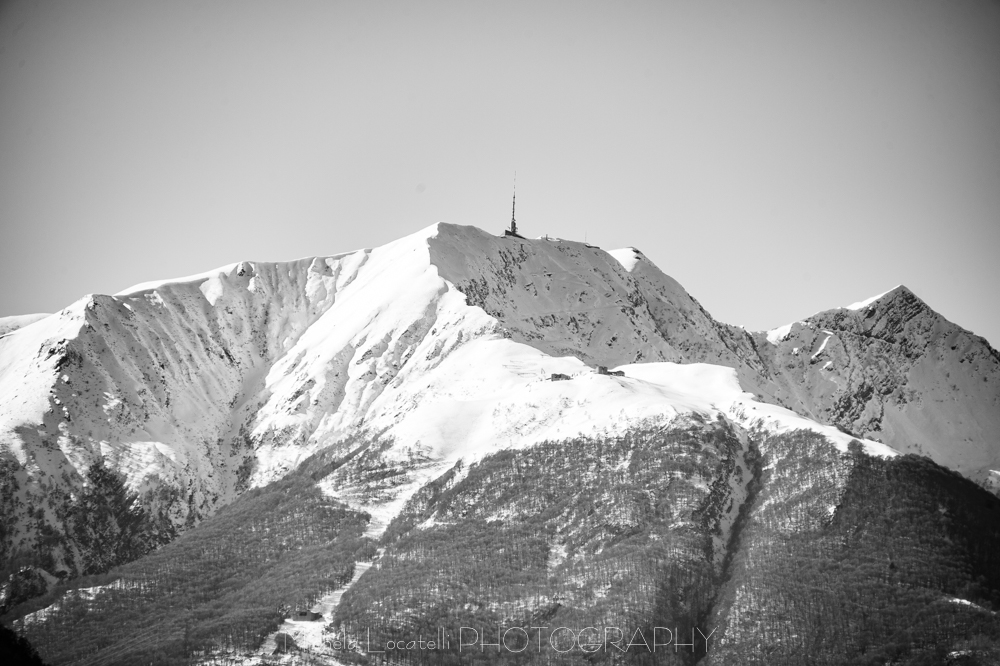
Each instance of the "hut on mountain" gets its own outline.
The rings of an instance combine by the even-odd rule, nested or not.
[[[314,612],[310,610],[298,610],[293,613],[290,619],[297,621],[314,621],[321,620],[323,617],[321,613]]]

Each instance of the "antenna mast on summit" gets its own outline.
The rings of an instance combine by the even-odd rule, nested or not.
[[[517,230],[515,217],[516,201],[516,170],[514,173],[513,188],[512,211],[512,217],[510,231],[512,235],[517,235]]]
[[[514,193],[512,201],[512,214],[510,228],[504,230],[503,235],[506,238],[515,238],[522,239],[524,238],[517,233],[516,216],[515,218],[516,206],[516,171],[514,174]]]

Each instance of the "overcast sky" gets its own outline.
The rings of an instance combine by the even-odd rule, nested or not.
[[[190,274],[239,260],[283,260],[377,246],[438,221],[475,225],[498,233],[510,219],[511,174],[517,170],[519,223],[526,236],[549,234],[613,248],[634,245],[688,289],[718,320],[763,330],[905,284],[944,316],[1000,345],[1000,3],[989,0],[646,2],[252,2],[38,0],[0,3],[0,316],[60,309],[88,292],[113,293],[137,282]]]

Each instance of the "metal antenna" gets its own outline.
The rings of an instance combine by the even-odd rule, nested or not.
[[[513,193],[512,208],[511,233],[516,235],[517,231],[515,216],[516,200],[516,171],[514,172]]]

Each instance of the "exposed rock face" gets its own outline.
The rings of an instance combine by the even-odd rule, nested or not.
[[[835,424],[858,436],[877,439],[905,452],[923,454],[982,483],[989,477],[989,470],[1000,468],[1000,354],[983,339],[945,320],[907,289],[901,286],[855,309],[845,308],[822,312],[770,336],[776,343],[768,344],[759,333],[755,337],[775,381],[781,388],[775,394],[782,404],[822,422]]]

